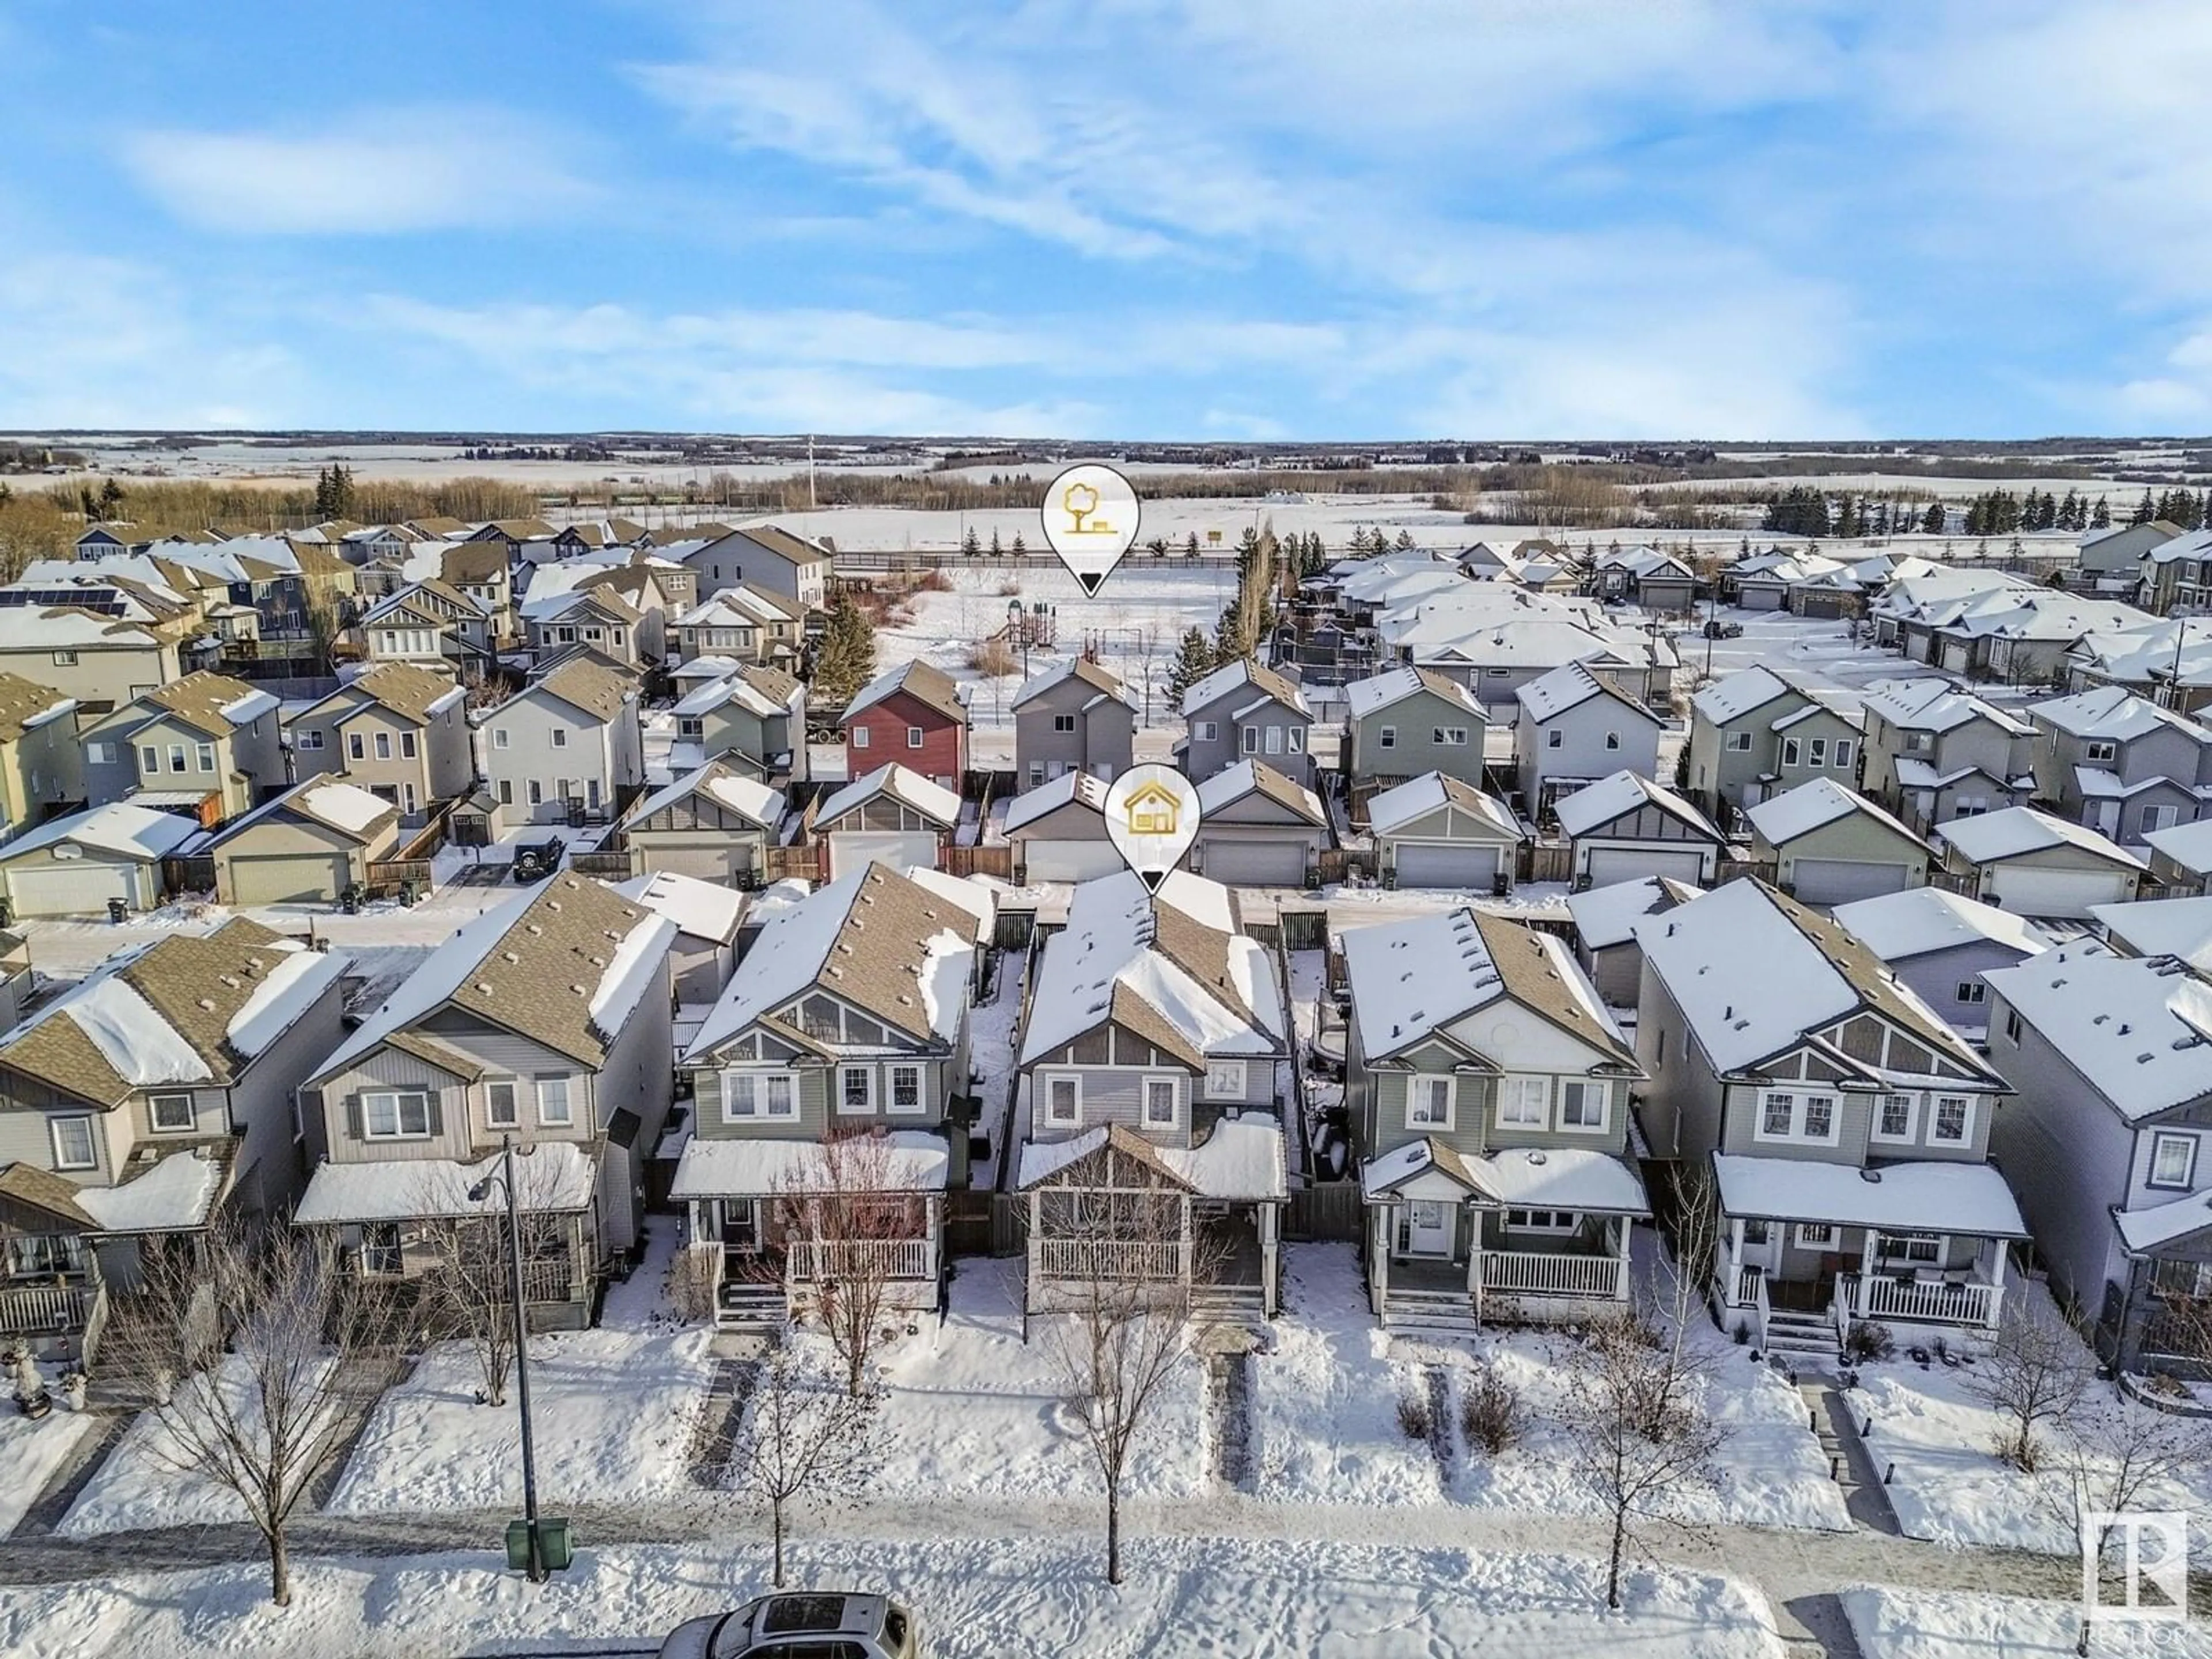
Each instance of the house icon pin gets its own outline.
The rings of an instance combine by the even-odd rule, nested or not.
[[[1175,792],[1158,782],[1147,782],[1132,793],[1124,805],[1128,831],[1133,835],[1150,836],[1173,836],[1178,832],[1182,805]]]

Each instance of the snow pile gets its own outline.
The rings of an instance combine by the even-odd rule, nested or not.
[[[480,1199],[471,1199],[470,1192],[504,1169],[503,1153],[493,1152],[476,1163],[431,1158],[387,1158],[356,1163],[323,1162],[316,1166],[294,1217],[302,1225],[500,1213],[506,1200],[495,1186]],[[546,1139],[532,1148],[516,1150],[520,1207],[530,1212],[562,1213],[587,1207],[599,1178],[596,1161],[577,1143]]]
[[[213,1074],[197,1050],[132,986],[118,975],[107,974],[84,982],[52,1009],[76,1024],[120,1078],[137,1086],[210,1081]]]
[[[541,1501],[550,1504],[647,1503],[685,1490],[692,1438],[713,1367],[709,1332],[699,1329],[656,1335],[596,1330],[534,1338],[530,1375]],[[476,1403],[481,1380],[473,1349],[465,1342],[447,1342],[431,1350],[408,1380],[386,1393],[366,1426],[325,1510],[357,1514],[507,1508],[521,1502],[519,1421],[512,1390],[503,1408]]]
[[[215,1160],[186,1150],[163,1157],[149,1170],[113,1187],[82,1186],[76,1193],[76,1203],[107,1231],[124,1233],[197,1227],[207,1220],[214,1198],[222,1182],[225,1166]]]
[[[623,939],[601,975],[588,1004],[587,1015],[593,1026],[611,1036],[631,1015],[674,942],[678,925],[668,917],[648,911]]]
[[[678,872],[665,871],[612,884],[614,891],[629,902],[671,920],[684,934],[726,944],[733,940],[744,908],[744,896],[734,890]]]
[[[967,1009],[969,989],[975,969],[975,951],[973,943],[949,931],[941,931],[927,940],[918,987],[924,1014],[931,1030],[949,1042],[957,1036],[961,1017]]]
[[[339,781],[317,784],[302,792],[297,803],[311,817],[357,836],[395,808],[368,790]]]
[[[2023,1596],[1863,1587],[1845,1593],[1841,1599],[1860,1653],[1867,1659],[2073,1659],[2082,1620],[2078,1601],[2037,1600]],[[2097,1627],[2091,1650],[2101,1659],[2212,1659],[2212,1638],[2203,1625],[2105,1623]]]
[[[340,951],[311,951],[291,941],[280,941],[270,945],[281,957],[227,1024],[226,1041],[239,1054],[251,1058],[258,1055],[292,1026],[304,1011],[351,966],[352,957]]]
[[[30,1420],[9,1406],[0,1409],[0,1467],[9,1473],[5,1483],[0,1483],[0,1539],[5,1539],[21,1522],[26,1512],[86,1434],[106,1419],[59,1407],[42,1419]],[[7,1647],[4,1628],[0,1628],[0,1648]]]

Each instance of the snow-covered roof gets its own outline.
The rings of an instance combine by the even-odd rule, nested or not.
[[[1634,923],[1640,918],[1674,908],[1696,897],[1701,890],[1673,878],[1653,876],[1571,893],[1565,902],[1583,945],[1594,951],[1630,942],[1634,937]]]
[[[109,804],[50,821],[0,847],[0,861],[10,860],[66,842],[149,862],[167,855],[201,830],[198,823],[190,817],[148,809],[125,801]]]
[[[1937,826],[1935,834],[1971,863],[1978,866],[2039,851],[2068,846],[2105,860],[2139,871],[2144,867],[2142,860],[2094,830],[2026,806],[2013,806],[1989,813],[1954,819]]]
[[[842,719],[848,723],[855,716],[894,695],[903,694],[955,721],[965,723],[969,714],[957,684],[946,673],[918,657],[884,672],[863,687],[849,702]]]
[[[353,835],[362,835],[393,808],[365,788],[349,783],[334,781],[311,785],[300,792],[293,803],[295,808],[319,821]]]
[[[2033,731],[2031,724],[1975,696],[1958,690],[1947,680],[1929,678],[1891,683],[1869,696],[1863,706],[1867,712],[1879,714],[1890,724],[1903,729],[1945,732],[1978,719],[1989,720],[2008,733],[2022,736]]]
[[[1139,705],[1137,695],[1126,683],[1097,664],[1079,656],[1042,672],[1025,681],[1007,707],[1015,710],[1071,679],[1079,679],[1095,693],[1117,700],[1134,711]]]
[[[2128,1250],[2134,1253],[2149,1252],[2212,1227],[2212,1188],[2149,1207],[2115,1211],[2113,1218]]]
[[[2132,1121],[2212,1092],[2212,988],[2172,957],[2118,957],[2095,942],[2076,942],[1984,975],[2009,1006]]]
[[[1495,1207],[1565,1209],[1586,1213],[1645,1215],[1650,1212],[1643,1184],[1631,1164],[1607,1153],[1587,1148],[1510,1148],[1483,1157],[1469,1156],[1438,1140],[1424,1136],[1367,1161],[1360,1170],[1364,1195],[1372,1199],[1387,1194],[1434,1168]]]
[[[1311,711],[1296,683],[1248,658],[1239,658],[1222,665],[1191,684],[1184,693],[1180,709],[1187,717],[1249,685],[1267,697],[1310,717]]]
[[[745,896],[734,890],[678,872],[664,871],[610,884],[624,897],[673,921],[681,933],[726,945],[734,941],[745,907]]]
[[[150,1168],[119,1185],[111,1187],[80,1186],[74,1194],[76,1204],[106,1232],[135,1233],[187,1230],[204,1225],[227,1176],[223,1161],[196,1149],[163,1156]]]
[[[1483,705],[1462,684],[1431,671],[1412,666],[1401,666],[1348,684],[1343,690],[1352,718],[1357,720],[1396,704],[1425,690],[1452,704],[1456,709],[1480,721],[1486,717]]]
[[[1073,769],[1018,794],[1006,806],[1002,822],[1003,830],[1010,836],[1048,814],[1075,802],[1100,817],[1099,835],[1103,836],[1103,808],[1108,786],[1090,774]]]
[[[1775,672],[1763,665],[1755,665],[1716,679],[1698,691],[1692,700],[1693,708],[1716,724],[1725,724],[1783,696],[1807,695]]]
[[[895,762],[878,768],[842,787],[820,804],[814,817],[817,826],[825,826],[881,795],[888,795],[948,829],[958,823],[961,809],[959,795]]]
[[[705,763],[642,800],[623,822],[633,825],[696,792],[765,830],[776,830],[788,809],[784,794],[746,776],[717,758]]]
[[[818,1141],[793,1139],[692,1138],[685,1146],[670,1189],[674,1200],[761,1196],[848,1189],[864,1176],[869,1189],[894,1192],[942,1192],[947,1187],[950,1164],[948,1145],[942,1136],[923,1131],[899,1130],[886,1134],[880,1165],[862,1153],[847,1171],[832,1169],[830,1155]]]
[[[1368,803],[1369,825],[1373,835],[1388,836],[1407,824],[1450,805],[1492,827],[1500,837],[1518,842],[1526,833],[1525,828],[1504,804],[1458,779],[1433,770],[1373,795]]]
[[[1273,967],[1264,950],[1249,937],[1229,931],[1226,889],[1178,870],[1152,896],[1134,873],[1122,872],[1077,884],[1071,898],[1066,927],[1046,940],[1021,1042],[1022,1065],[1051,1054],[1112,1018],[1139,1029],[1187,1062],[1218,1056],[1272,1055],[1282,1051],[1286,1027]]]
[[[1914,887],[1842,905],[1832,911],[1834,918],[1885,962],[1893,963],[1978,941],[1998,944],[2025,956],[2049,949],[2053,941],[2042,929],[2019,915],[1972,898],[1934,887]]]
[[[1624,769],[1556,801],[1554,811],[1561,830],[1571,837],[1580,836],[1650,805],[1717,844],[1726,839],[1705,816],[1682,797],[1630,769]]]
[[[395,1159],[342,1164],[325,1161],[316,1167],[293,1218],[295,1224],[310,1225],[503,1214],[506,1195],[489,1178],[503,1175],[503,1154],[493,1153],[475,1163],[441,1159]],[[598,1167],[580,1146],[553,1139],[516,1152],[516,1206],[528,1213],[551,1214],[582,1211],[590,1206],[597,1184]],[[481,1184],[486,1189],[480,1199],[469,1194]]]
[[[2069,696],[2033,704],[2027,711],[2031,718],[2079,738],[2129,741],[2166,726],[2178,731],[2200,744],[2212,744],[2212,733],[2176,712],[2160,706],[2119,685],[2104,685]]]
[[[702,715],[733,703],[758,717],[769,717],[784,711],[784,705],[766,696],[738,670],[733,669],[730,673],[709,679],[686,693],[677,703],[674,712],[679,715]]]
[[[1315,825],[1325,825],[1328,820],[1317,795],[1279,770],[1247,757],[1198,783],[1197,791],[1202,817],[1217,814],[1249,794],[1261,793]]]
[[[2212,871],[2212,817],[2148,832],[2144,839],[2152,848],[2184,870],[2200,874]],[[0,849],[0,856],[4,856],[5,849]]]
[[[1756,830],[1770,845],[1778,848],[1854,813],[1867,815],[1887,825],[1905,839],[1918,843],[1920,838],[1882,807],[1827,777],[1819,777],[1748,808],[1746,814]]]
[[[1953,1161],[1896,1162],[1868,1170],[1850,1164],[1735,1154],[1715,1154],[1713,1161],[1723,1212],[1731,1218],[1820,1222],[1894,1232],[1931,1232],[2018,1239],[2028,1236],[2016,1202],[2002,1175],[1988,1164]]]
[[[2106,936],[2124,945],[2130,954],[2144,957],[2172,956],[2203,971],[2212,969],[2212,896],[2200,894],[2166,899],[2100,904],[2091,907],[2091,915],[2104,927]]]
[[[1548,720],[1592,699],[1608,696],[1654,725],[1663,724],[1659,716],[1626,696],[1578,659],[1565,663],[1516,690],[1516,697],[1530,717],[1539,722]]]
[[[1203,1144],[1187,1149],[1141,1144],[1142,1156],[1158,1164],[1201,1196],[1234,1201],[1280,1201],[1288,1196],[1282,1127],[1273,1115],[1258,1110],[1224,1114]],[[1060,1141],[1024,1141],[1017,1173],[1016,1188],[1027,1188],[1096,1153],[1117,1136],[1114,1128],[1100,1126]],[[1125,1147],[1131,1146],[1132,1132],[1122,1127],[1118,1133]]]

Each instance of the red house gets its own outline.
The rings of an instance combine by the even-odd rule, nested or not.
[[[872,680],[854,699],[840,721],[845,738],[848,778],[857,780],[888,763],[897,763],[957,793],[969,764],[968,714],[952,679],[923,660],[915,660]]]

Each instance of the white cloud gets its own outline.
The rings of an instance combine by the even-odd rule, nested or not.
[[[595,192],[567,168],[552,142],[532,127],[495,111],[395,106],[312,131],[224,132],[149,130],[128,135],[120,157],[134,179],[178,218],[204,229],[247,234],[343,234],[501,228],[586,204]]]

